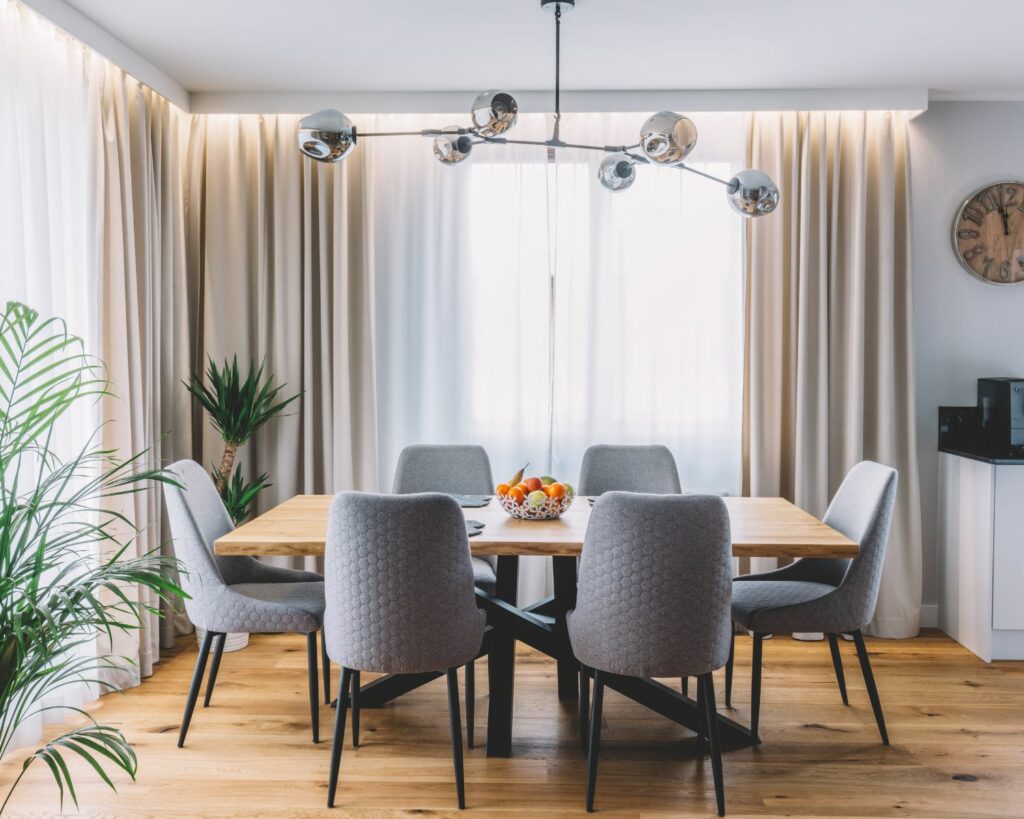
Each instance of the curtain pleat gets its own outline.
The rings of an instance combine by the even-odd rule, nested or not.
[[[919,485],[915,444],[907,127],[905,112],[756,113],[749,116],[748,161],[774,178],[783,194],[780,206],[771,217],[753,221],[748,227],[744,407],[744,494],[784,496],[820,517],[848,469],[862,459],[877,460],[899,469],[900,485],[878,606],[870,630],[881,637],[905,637],[917,634],[921,594],[921,546]],[[749,571],[770,568],[750,560]]]
[[[90,65],[90,82],[97,91],[99,127],[96,196],[96,235],[99,306],[99,356],[106,363],[111,393],[103,400],[103,445],[124,455],[147,451],[146,465],[153,468],[191,453],[191,404],[180,383],[190,370],[190,290],[185,267],[179,132],[181,114],[168,101],[106,61],[94,57]],[[116,634],[110,651],[139,660],[112,682],[123,688],[150,674],[162,646],[173,645],[175,622],[181,615],[165,608],[163,620],[150,613],[137,634]],[[129,547],[134,557],[156,550],[171,551],[170,532],[164,519],[161,492],[156,488],[115,501],[117,510],[142,528]],[[150,606],[158,605],[155,595],[135,587],[125,590]]]

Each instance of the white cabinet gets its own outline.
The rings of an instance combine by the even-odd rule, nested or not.
[[[1024,463],[993,463],[948,453],[940,453],[939,500],[939,627],[984,660],[1005,659],[1024,659]]]

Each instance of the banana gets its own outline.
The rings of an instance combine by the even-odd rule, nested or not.
[[[509,486],[514,486],[521,482],[525,473],[525,469],[529,466],[528,462],[524,467],[519,470],[515,474],[508,482]]]

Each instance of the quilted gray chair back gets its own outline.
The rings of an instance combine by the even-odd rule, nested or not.
[[[330,508],[325,556],[325,635],[330,659],[349,669],[391,673],[408,673],[443,670],[463,665],[478,655],[484,633],[484,613],[477,608],[465,519],[457,501],[443,494],[387,495],[343,491],[334,498]]]
[[[597,496],[610,491],[625,491],[658,494],[680,494],[681,488],[677,467],[673,456],[669,449],[662,445],[593,445],[585,452],[581,468],[578,491],[583,496]]]
[[[182,587],[193,598],[184,600],[187,614],[194,624],[205,628],[205,606],[227,585],[246,581],[253,558],[216,556],[213,552],[214,541],[234,528],[211,477],[200,464],[188,459],[175,462],[168,470],[181,486],[177,487],[165,484],[163,488],[175,555],[183,563],[187,573],[181,577]]]
[[[593,506],[585,539],[579,571],[577,608],[569,617],[569,633],[575,655],[585,666],[630,676],[696,676],[724,666],[729,653],[731,625],[731,537],[728,511],[721,497],[709,495],[645,495],[613,491],[602,496]]]
[[[404,448],[399,455],[392,490],[396,494],[407,494],[425,492],[435,492],[470,495],[474,494],[487,495],[494,493],[494,486],[489,458],[484,447],[473,445],[412,445]]]
[[[823,519],[825,523],[859,544],[859,554],[854,560],[806,561],[800,563],[827,564],[816,568],[817,582],[828,582],[839,573],[839,588],[829,595],[829,604],[843,611],[843,621],[851,623],[849,629],[864,628],[873,617],[878,595],[897,490],[898,475],[895,469],[872,461],[861,461],[848,472],[836,493]]]

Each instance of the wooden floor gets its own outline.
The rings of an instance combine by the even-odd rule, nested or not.
[[[967,817],[1024,816],[1024,663],[985,664],[942,635],[930,634],[911,641],[868,641],[893,746],[880,745],[851,643],[843,644],[851,706],[841,705],[826,643],[798,643],[787,637],[766,642],[761,747],[727,753],[724,763],[728,816],[890,816]],[[100,720],[119,725],[136,745],[140,761],[138,782],[120,780],[117,796],[76,766],[81,813],[66,805],[66,814],[86,816],[362,816],[456,814],[444,681],[436,681],[384,709],[363,712],[363,745],[357,752],[345,743],[337,809],[324,810],[330,744],[310,744],[303,637],[256,637],[246,650],[225,656],[211,708],[197,709],[184,750],[175,747],[181,708],[196,653],[190,640],[138,689],[104,697],[94,711]],[[486,662],[479,662],[477,746],[466,757],[468,810],[477,815],[549,817],[582,813],[586,767],[578,744],[574,706],[557,700],[553,661],[522,649],[517,669],[513,759],[488,759],[485,754]],[[715,810],[710,768],[691,733],[608,691],[597,801],[598,812],[631,816],[708,816]],[[31,768],[9,808],[11,816],[50,816],[59,813],[56,792],[45,766]],[[737,639],[737,679],[733,718],[747,722],[750,639]],[[0,765],[0,790],[4,791],[20,767],[19,757]],[[333,710],[321,710],[321,731],[329,738]]]

